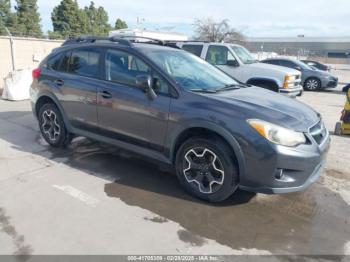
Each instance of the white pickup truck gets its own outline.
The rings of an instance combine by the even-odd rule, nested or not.
[[[278,66],[261,63],[253,58],[249,51],[242,46],[236,44],[222,43],[192,42],[176,42],[177,46],[204,59],[208,62],[218,67],[225,72],[241,82],[252,85],[257,86],[294,97],[302,94],[303,90],[301,83],[301,74],[299,71],[285,67]]]

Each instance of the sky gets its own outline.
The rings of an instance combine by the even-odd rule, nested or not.
[[[350,0],[242,0],[174,0],[170,1],[162,0],[95,0],[95,5],[104,7],[108,12],[111,25],[119,17],[127,22],[130,27],[135,27],[185,33],[189,36],[193,36],[193,23],[196,18],[200,19],[210,17],[216,20],[229,19],[230,25],[249,37],[293,37],[301,34],[309,37],[322,36],[326,37],[337,36],[350,36]],[[52,30],[51,17],[52,10],[61,0],[38,0],[39,11],[41,15],[43,31]],[[89,5],[90,0],[78,0],[79,6]],[[136,24],[137,17],[142,18],[142,24]]]

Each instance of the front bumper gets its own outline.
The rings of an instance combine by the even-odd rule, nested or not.
[[[292,97],[300,96],[303,92],[303,87],[300,85],[292,88],[281,88],[279,89],[279,93]]]
[[[322,82],[322,88],[336,88],[338,85],[338,78],[330,78],[332,79],[327,78],[325,79],[323,79]]]
[[[326,162],[327,155],[330,145],[330,136],[327,130],[325,136],[321,144],[318,144],[317,141],[312,139],[311,135],[307,135],[309,142],[310,143],[293,148],[270,144],[270,148],[269,157],[264,159],[263,162],[260,161],[257,166],[252,159],[247,165],[247,172],[244,177],[241,177],[240,188],[247,191],[269,194],[277,194],[303,191],[318,179],[321,174]]]

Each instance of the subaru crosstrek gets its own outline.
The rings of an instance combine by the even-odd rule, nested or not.
[[[63,147],[68,145],[74,136],[84,136],[120,147],[173,167],[181,184],[190,194],[207,201],[216,202],[226,199],[238,188],[245,190],[264,193],[284,193],[304,190],[320,176],[330,143],[329,134],[319,114],[301,102],[261,88],[244,85],[217,68],[196,56],[173,47],[166,47],[164,43],[151,41],[143,43],[139,41],[113,38],[99,38],[85,37],[66,41],[62,46],[54,50],[33,72],[33,82],[31,88],[31,97],[33,112],[38,120],[41,133],[45,140],[54,147]]]

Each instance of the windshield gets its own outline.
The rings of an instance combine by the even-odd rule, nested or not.
[[[243,47],[237,46],[231,46],[231,47],[237,56],[238,56],[242,63],[247,64],[251,64],[256,62],[256,59],[254,58],[253,57],[249,51]]]
[[[200,58],[187,52],[175,50],[148,50],[145,53],[150,59],[160,67],[182,87],[187,90],[204,90],[213,91],[222,88],[226,86],[239,85],[239,83],[229,76]]]

